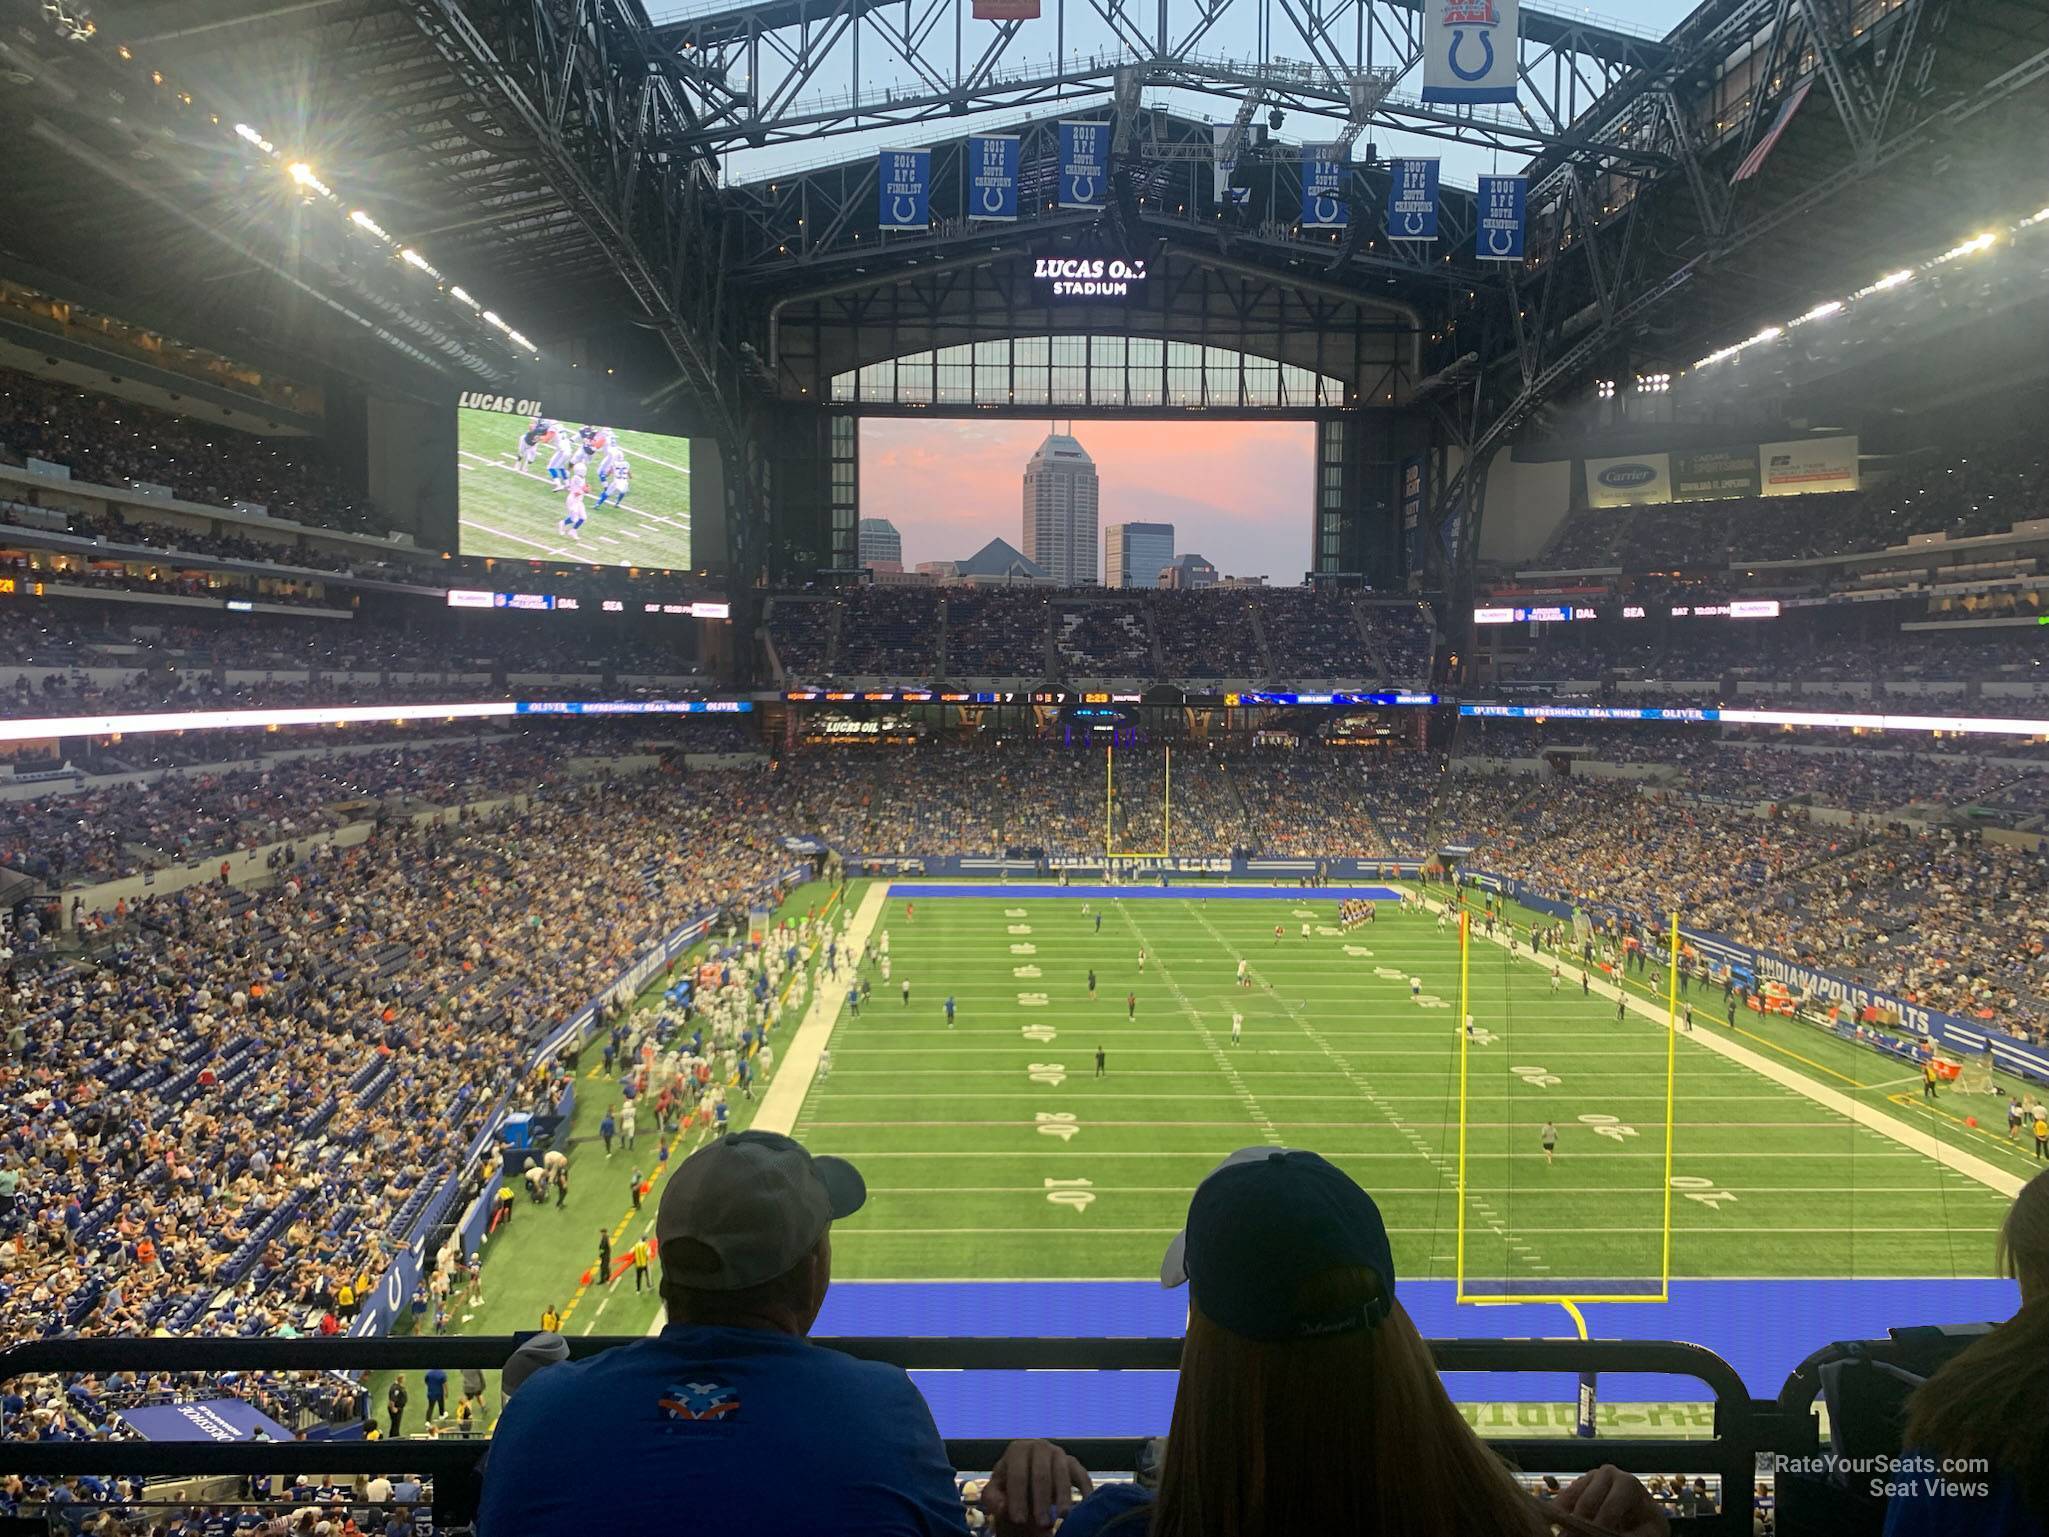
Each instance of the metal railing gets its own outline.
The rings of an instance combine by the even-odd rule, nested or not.
[[[1714,1537],[1747,1537],[1752,1525],[1749,1498],[1760,1452],[1811,1449],[1814,1427],[1770,1400],[1754,1400],[1732,1367],[1705,1347],[1675,1342],[1457,1339],[1428,1342],[1442,1372],[1657,1374],[1698,1380],[1714,1398],[1713,1434],[1694,1438],[1488,1438],[1488,1445],[1518,1469],[1569,1475],[1610,1463],[1641,1474],[1715,1475],[1726,1497],[1721,1513],[1675,1523],[1675,1532]],[[397,1439],[284,1442],[0,1441],[0,1474],[49,1477],[119,1474],[150,1478],[261,1475],[351,1477],[402,1471],[431,1480],[436,1527],[474,1521],[488,1438],[402,1437]],[[46,1373],[390,1371],[501,1369],[525,1335],[337,1339],[81,1338],[34,1341],[0,1349],[0,1382]],[[911,1370],[1175,1371],[1183,1345],[1177,1338],[892,1338],[817,1339],[821,1347]],[[1094,1471],[1119,1472],[1132,1469],[1142,1438],[1065,1437],[1057,1425],[1018,1425],[1017,1433],[1056,1440]],[[949,1438],[947,1454],[958,1471],[993,1467],[1008,1439]],[[583,1336],[568,1339],[571,1358],[588,1358],[643,1337]]]

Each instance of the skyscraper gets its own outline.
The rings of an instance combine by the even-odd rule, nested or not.
[[[873,569],[902,571],[902,543],[900,533],[889,520],[881,518],[860,518],[857,525],[857,550],[859,565]]]
[[[1105,530],[1105,585],[1114,588],[1151,587],[1156,584],[1160,571],[1173,562],[1175,529],[1173,524],[1133,522],[1109,525]]]
[[[1098,581],[1099,485],[1094,461],[1073,437],[1059,433],[1048,435],[1027,465],[1023,479],[1022,543],[1025,556],[1043,568],[1057,586],[1095,585]]]

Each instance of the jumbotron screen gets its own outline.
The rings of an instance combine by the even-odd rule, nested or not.
[[[693,566],[690,440],[569,417],[516,415],[475,408],[458,408],[459,553],[502,558],[547,559],[668,569]]]

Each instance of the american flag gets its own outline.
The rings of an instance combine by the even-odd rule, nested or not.
[[[1783,101],[1772,123],[1732,174],[1731,185],[1753,177],[1760,169],[1786,127],[1805,99],[1813,84],[1813,77],[1809,76],[1801,81]]]

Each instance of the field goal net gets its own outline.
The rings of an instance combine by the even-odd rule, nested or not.
[[[1958,1070],[1953,1087],[1959,1092],[1989,1094],[1998,1093],[1993,1074],[1993,1063],[1990,1050],[1980,1052],[1950,1052],[1950,1057],[1956,1063]]]

